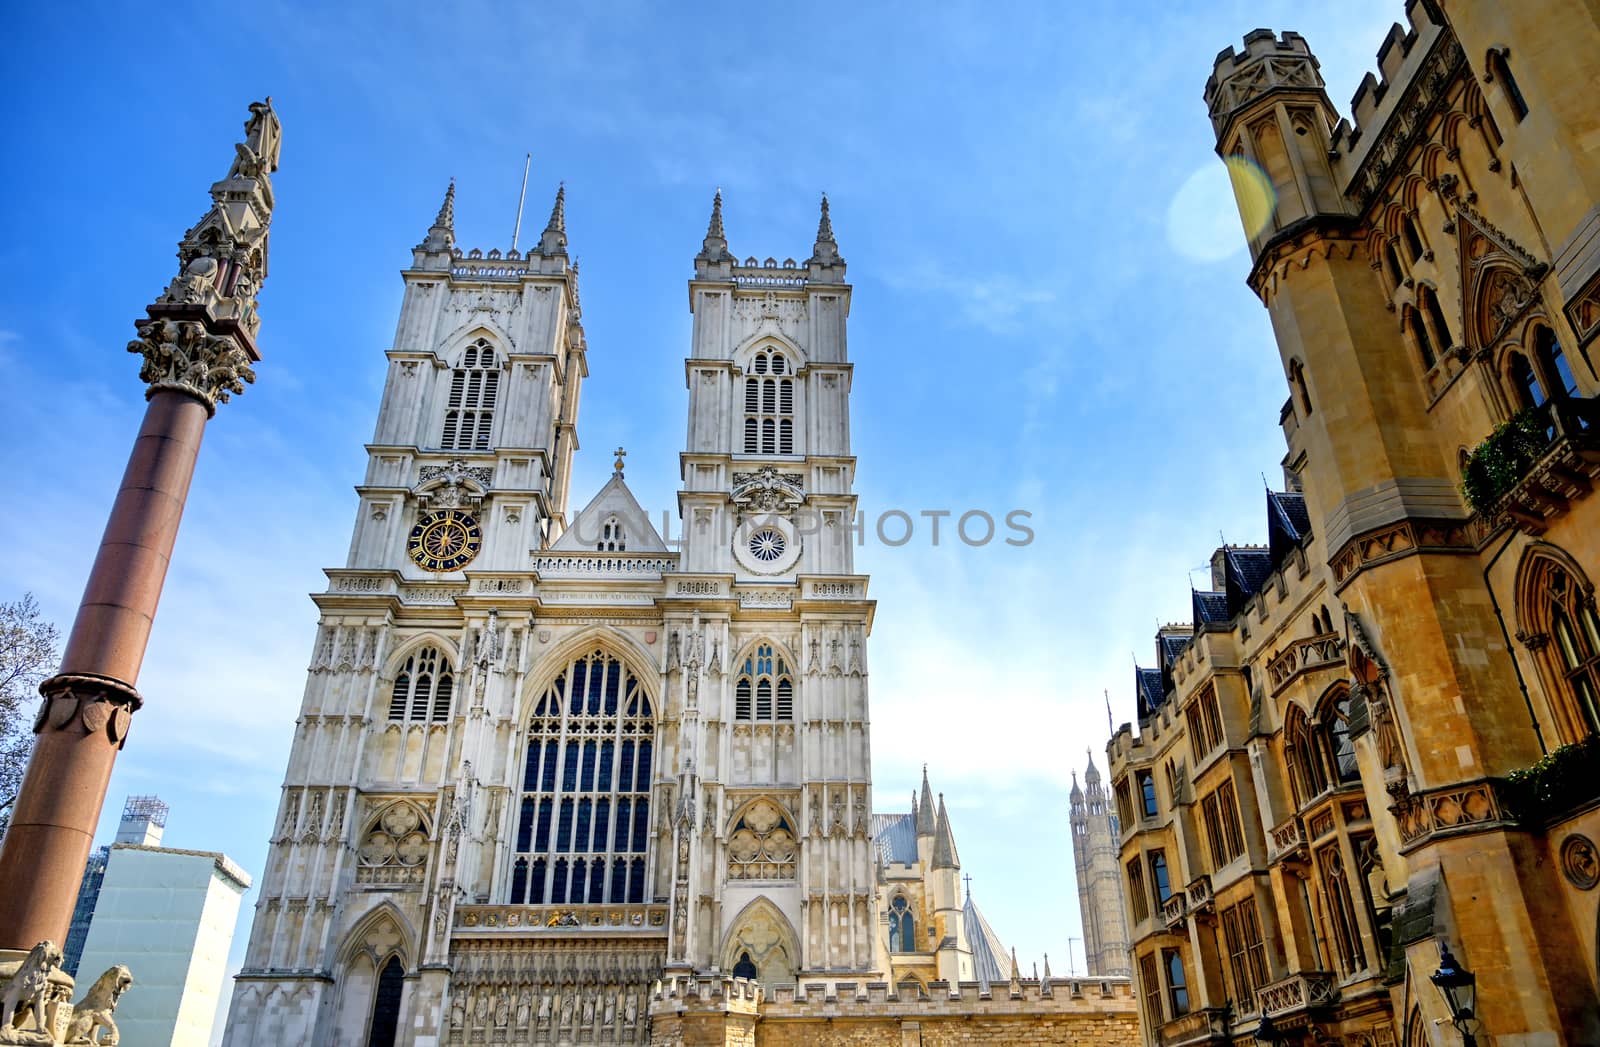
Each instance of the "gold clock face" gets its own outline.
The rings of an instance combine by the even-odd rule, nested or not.
[[[481,549],[482,537],[481,527],[473,516],[460,510],[448,509],[422,513],[408,536],[407,550],[414,562],[425,571],[446,572],[462,568],[473,560]]]

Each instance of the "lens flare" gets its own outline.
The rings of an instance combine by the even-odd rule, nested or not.
[[[1186,179],[1174,196],[1168,210],[1167,225],[1168,238],[1175,251],[1189,258],[1206,262],[1220,261],[1233,255],[1246,245],[1246,239],[1259,234],[1270,220],[1276,201],[1272,184],[1261,169],[1244,157],[1227,157],[1222,165],[1209,161]],[[1242,219],[1245,236],[1240,236]]]
[[[1271,181],[1258,165],[1241,155],[1231,155],[1224,160],[1247,238],[1254,238],[1262,232],[1271,218],[1277,203],[1276,193]]]

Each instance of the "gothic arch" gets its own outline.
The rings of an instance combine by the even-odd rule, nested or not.
[[[751,638],[738,650],[737,655],[728,662],[730,672],[738,672],[747,658],[752,657],[758,647],[764,644],[771,646],[775,655],[781,656],[790,668],[791,672],[797,675],[800,664],[789,645],[772,634],[768,633]]]
[[[519,700],[518,721],[520,732],[533,712],[534,703],[545,694],[556,678],[574,658],[590,649],[602,649],[618,658],[639,680],[657,718],[661,715],[661,700],[652,682],[659,681],[662,670],[652,652],[629,634],[612,626],[591,625],[559,642],[548,652],[541,656],[531,672]]]
[[[364,956],[377,970],[392,956],[398,957],[403,964],[409,965],[415,933],[401,911],[392,901],[385,899],[362,917],[346,935],[339,954],[341,963],[347,965]]]
[[[746,953],[757,971],[757,980],[768,986],[794,983],[800,960],[797,935],[786,916],[767,897],[759,897],[747,904],[731,922],[721,950],[724,971],[734,972]]]
[[[761,796],[752,799],[736,810],[727,823],[728,880],[794,880],[797,875],[800,844],[798,830],[799,821],[781,801],[771,797]]]
[[[506,362],[508,354],[514,351],[514,341],[506,330],[492,319],[478,317],[458,328],[440,342],[441,349],[438,356],[447,369],[457,366],[466,348],[477,338],[485,338],[496,352],[503,367]]]
[[[432,646],[438,649],[441,655],[449,659],[453,667],[459,672],[461,668],[458,651],[452,641],[439,632],[432,630],[406,636],[386,657],[384,671],[380,679],[380,684],[391,684],[404,666],[406,659],[425,646]]]
[[[731,356],[734,367],[741,376],[749,373],[751,361],[756,353],[763,350],[782,352],[794,366],[797,375],[809,365],[809,357],[799,345],[781,333],[773,330],[763,330],[749,337],[735,348]]]
[[[1515,610],[1518,641],[1530,653],[1563,742],[1576,742],[1600,729],[1600,635],[1600,618],[1596,618],[1595,589],[1587,574],[1568,552],[1542,540],[1528,545],[1518,565],[1515,586]]]

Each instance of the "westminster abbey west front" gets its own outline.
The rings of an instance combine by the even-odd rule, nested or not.
[[[532,251],[462,251],[454,244],[454,186],[411,264],[346,566],[329,570],[306,688],[244,967],[237,980],[225,1042],[231,1047],[277,1045],[914,1043],[958,1026],[977,1042],[1136,1042],[1137,1029],[1128,979],[1063,980],[1023,972],[958,884],[960,865],[947,812],[926,782],[908,813],[872,814],[868,689],[873,601],[854,565],[847,325],[851,294],[824,200],[815,243],[805,263],[734,259],[725,240],[720,193],[690,281],[693,334],[686,370],[690,402],[679,499],[684,540],[671,551],[628,490],[620,451],[613,476],[578,514],[567,511],[580,388],[588,369],[576,270],[568,261],[563,194]]]

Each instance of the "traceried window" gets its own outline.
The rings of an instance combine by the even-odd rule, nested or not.
[[[1600,731],[1600,619],[1596,613],[1594,596],[1585,583],[1548,556],[1532,558],[1519,581],[1519,616],[1550,683],[1563,737],[1571,742]]]
[[[782,653],[775,653],[772,643],[761,643],[746,658],[735,686],[735,719],[740,721],[785,722],[794,720],[794,679]]]
[[[1129,782],[1126,776],[1115,783],[1114,794],[1120,822],[1124,824],[1134,824],[1134,818]]]
[[[639,679],[616,656],[598,648],[572,659],[536,703],[529,726],[509,902],[516,904],[638,903],[644,900],[653,750],[652,704]]]
[[[1245,852],[1234,786],[1230,778],[1202,799],[1202,809],[1214,867],[1218,870]]]
[[[1197,770],[1200,764],[1224,739],[1217,695],[1215,685],[1211,684],[1186,708],[1184,713],[1191,743],[1191,747]]]
[[[1292,705],[1287,715],[1284,733],[1285,758],[1289,768],[1291,784],[1297,805],[1303,807],[1328,788],[1328,780],[1315,746],[1310,724],[1303,710],[1297,705]]]
[[[733,880],[792,880],[796,877],[798,843],[793,826],[782,810],[770,800],[762,799],[745,808],[733,825],[728,842],[728,879]]]
[[[902,895],[897,895],[890,904],[889,921],[889,948],[891,952],[908,952],[917,951],[915,932],[915,923],[907,899]]]
[[[792,367],[784,354],[776,351],[762,351],[755,354],[745,384],[743,451],[748,454],[794,454],[795,398],[795,380]]]
[[[396,1041],[404,979],[404,969],[398,957],[391,956],[380,972],[377,982],[367,1044],[371,1047],[393,1047]]]
[[[1142,861],[1138,857],[1127,863],[1126,869],[1128,880],[1128,897],[1132,907],[1135,924],[1149,918],[1149,897],[1146,892]]]
[[[489,448],[492,424],[500,375],[495,351],[486,339],[478,338],[463,353],[459,366],[454,370],[446,403],[446,410],[440,446],[447,450],[485,450]]]
[[[1339,845],[1335,842],[1316,853],[1328,919],[1329,928],[1342,974],[1347,977],[1366,968],[1366,955],[1352,900],[1350,887]]]
[[[1359,781],[1359,770],[1354,749],[1349,732],[1349,715],[1350,699],[1348,693],[1342,689],[1322,704],[1319,736],[1320,746],[1326,758],[1326,768],[1330,778],[1342,784],[1347,784]]]
[[[1548,399],[1541,382],[1526,356],[1520,353],[1511,353],[1509,370],[1512,385],[1522,408],[1534,408],[1543,406]]]
[[[392,686],[388,716],[390,721],[443,722],[449,720],[453,698],[454,680],[451,662],[435,646],[421,647],[406,659]]]
[[[603,552],[626,552],[626,537],[622,521],[617,516],[611,516],[602,524],[601,533],[596,545],[596,550]]]
[[[1161,1000],[1162,988],[1159,973],[1158,958],[1153,952],[1139,957],[1139,978],[1146,1018],[1153,1029],[1163,1023],[1163,1014]]]
[[[1255,899],[1247,898],[1236,905],[1222,909],[1219,915],[1234,985],[1235,997],[1240,1003],[1240,1013],[1251,1013],[1257,1009],[1255,994],[1260,987],[1271,981],[1258,916]]]
[[[1574,374],[1553,331],[1547,327],[1541,326],[1536,329],[1534,338],[1535,354],[1549,381],[1551,390],[1559,397],[1571,398],[1580,395]]]

